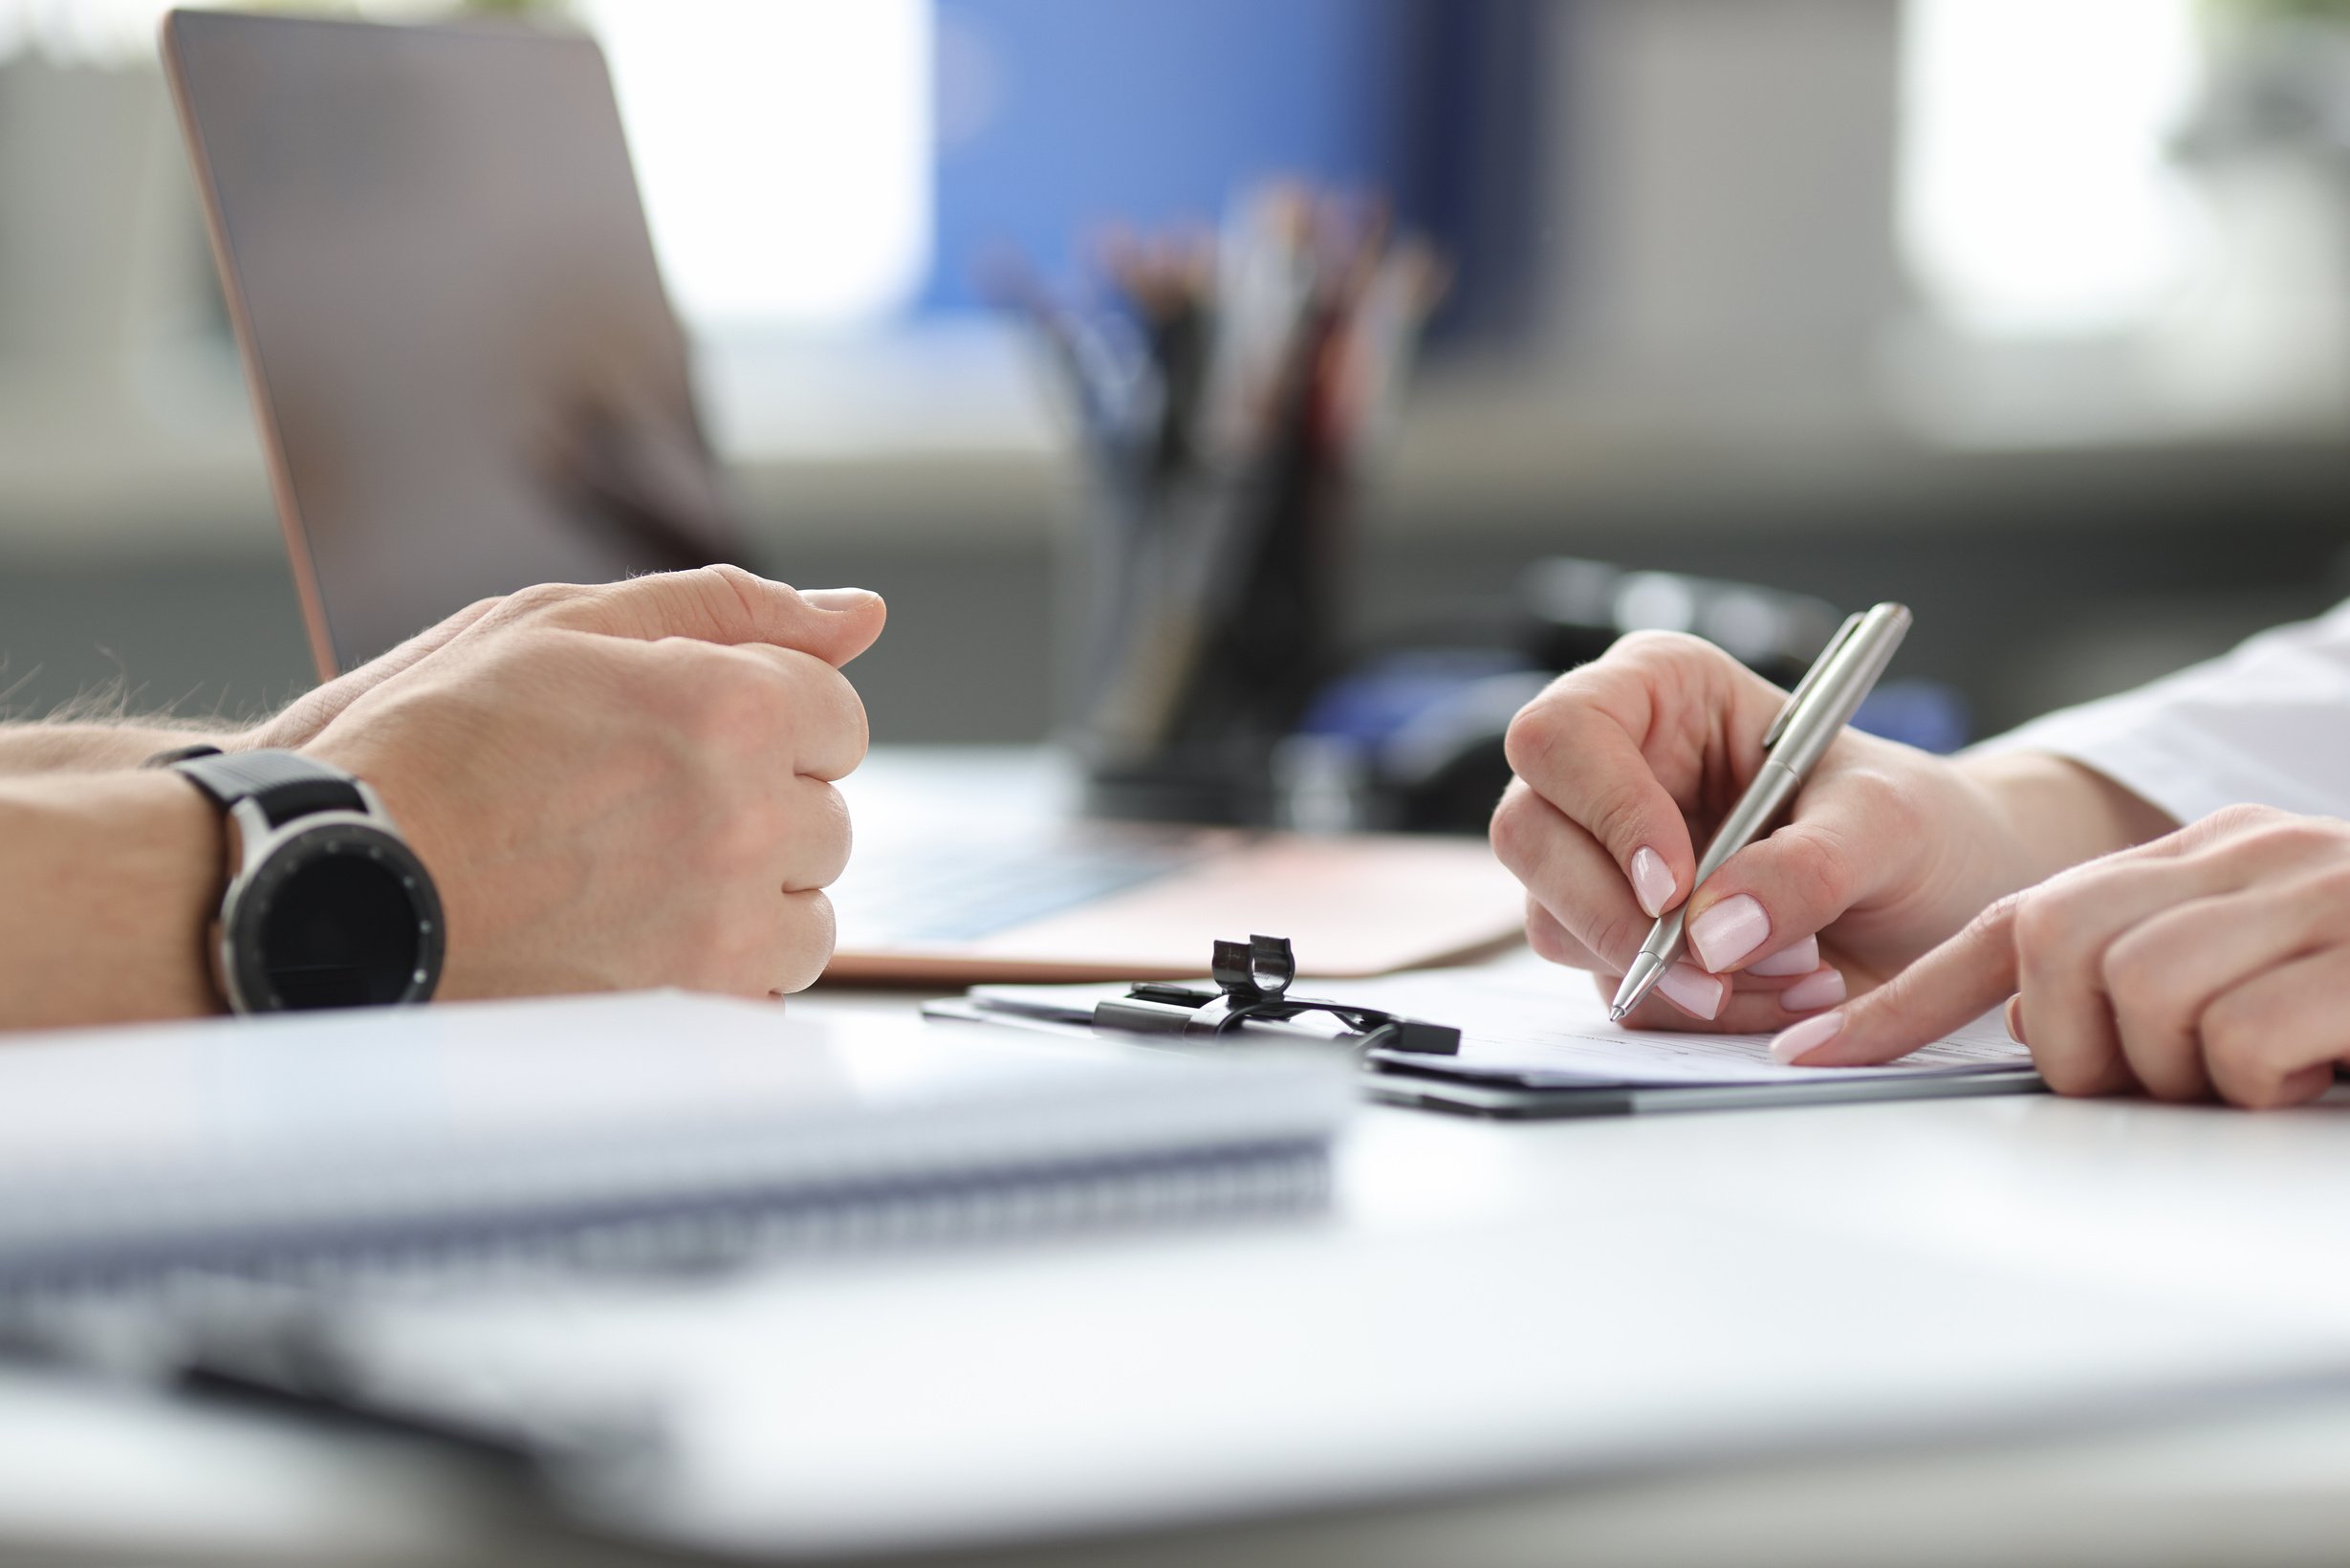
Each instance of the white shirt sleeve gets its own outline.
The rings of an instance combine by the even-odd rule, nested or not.
[[[2064,755],[2106,775],[2185,823],[2231,803],[2264,804],[2301,814],[2350,817],[2350,602],[2320,619],[2266,632],[2218,659],[2120,695],[2052,713],[1978,748],[1987,751],[2031,751]]]

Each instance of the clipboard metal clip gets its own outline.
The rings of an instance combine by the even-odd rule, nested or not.
[[[1228,1043],[1246,1024],[1284,1024],[1309,1013],[1335,1016],[1348,1031],[1335,1038],[1360,1051],[1382,1049],[1448,1056],[1459,1053],[1461,1034],[1457,1028],[1402,1016],[1378,1009],[1288,995],[1297,967],[1290,939],[1254,935],[1248,942],[1215,941],[1210,970],[1218,991],[1161,983],[1142,983],[1131,987],[1125,997],[1097,1003],[1092,1019],[1096,1028],[1143,1034],[1176,1034],[1192,1041]]]

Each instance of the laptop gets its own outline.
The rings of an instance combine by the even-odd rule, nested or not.
[[[468,602],[543,580],[598,581],[741,557],[743,535],[696,404],[687,341],[664,289],[603,54],[585,35],[512,25],[386,26],[318,18],[180,11],[165,19],[162,47],[244,364],[310,643],[322,679],[365,661]],[[957,821],[940,800],[919,810],[859,816],[859,860],[836,896],[840,933],[832,977],[932,982],[1173,977],[1202,972],[1211,939],[1265,931],[1291,937],[1310,973],[1364,975],[1467,954],[1515,933],[1521,895],[1480,842],[1400,838],[1316,838],[1195,828],[1053,821]]]

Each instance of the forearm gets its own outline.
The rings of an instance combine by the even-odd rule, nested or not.
[[[1958,769],[1988,796],[2007,828],[2014,854],[2010,891],[2036,883],[2071,866],[2161,837],[2181,825],[2169,816],[2100,773],[2069,759],[2044,752],[2004,751],[1957,758]]]
[[[61,773],[102,773],[134,768],[156,753],[203,741],[231,750],[243,733],[227,726],[207,727],[203,725],[82,722],[0,726],[0,778]]]
[[[225,875],[224,835],[219,815],[186,781],[169,773],[122,772],[0,780],[0,1030],[185,1016],[219,1011],[201,944]]]

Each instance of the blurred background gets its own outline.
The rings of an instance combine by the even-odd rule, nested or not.
[[[1205,227],[1269,176],[1384,192],[1452,264],[1403,422],[1363,486],[1346,611],[1350,646],[1475,640],[1523,608],[1529,564],[1559,555],[1795,589],[1846,607],[1900,597],[1919,612],[1900,672],[1945,683],[1982,734],[2056,705],[2126,686],[2350,594],[2350,6],[2247,0],[598,0],[471,8],[382,0],[340,13],[415,20],[487,8],[590,28],[610,51],[665,274],[697,342],[705,415],[734,476],[758,565],[799,583],[870,586],[892,599],[891,632],[859,670],[879,741],[1028,741],[1051,726],[1054,558],[1085,501],[1072,422],[1024,336],[982,296],[989,257],[1020,253],[1048,280],[1073,279],[1105,222]],[[148,0],[0,0],[0,688],[17,717],[117,682],[138,707],[236,714],[281,701],[313,678],[239,370],[155,53]]]

